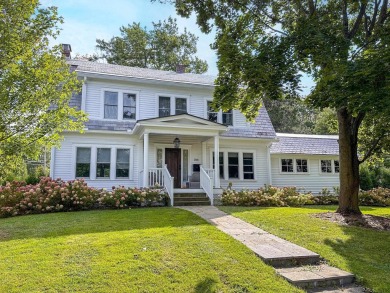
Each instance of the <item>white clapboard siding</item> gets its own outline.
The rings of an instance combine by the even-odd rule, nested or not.
[[[320,160],[338,160],[338,156],[310,155],[277,155],[273,154],[271,157],[271,167],[272,185],[279,187],[293,186],[304,189],[307,192],[319,193],[323,188],[327,188],[331,191],[333,191],[333,187],[339,187],[339,173],[331,173],[327,174],[321,173],[320,166]],[[280,162],[281,158],[304,159],[308,159],[309,173],[300,174],[294,173],[281,173]]]
[[[137,186],[138,182],[140,156],[142,159],[142,149],[139,148],[139,141],[136,137],[127,135],[105,134],[97,134],[86,133],[82,134],[64,134],[65,138],[61,145],[61,149],[56,149],[54,159],[54,172],[52,175],[53,178],[60,178],[64,180],[74,180],[75,164],[75,148],[82,145],[89,146],[105,147],[116,146],[125,148],[132,147],[133,153],[132,179],[116,179],[112,180],[106,179],[97,179],[95,180],[85,179],[89,186],[100,188],[110,188],[113,186],[124,186],[128,187]]]

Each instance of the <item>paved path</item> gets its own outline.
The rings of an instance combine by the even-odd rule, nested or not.
[[[213,206],[184,206],[179,208],[187,210],[192,212],[206,220],[222,231],[236,239],[245,245],[250,249],[265,262],[275,267],[278,274],[280,275],[296,286],[312,290],[311,292],[327,292],[331,293],[342,292],[346,292],[357,293],[364,292],[364,289],[353,284],[354,276],[347,272],[329,266],[324,264],[319,265],[320,257],[318,254],[273,235],[255,226],[235,217],[225,213]],[[336,287],[340,289],[325,289],[328,287]]]

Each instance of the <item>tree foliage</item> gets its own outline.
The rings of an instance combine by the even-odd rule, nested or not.
[[[177,24],[176,19],[170,17],[166,20],[153,23],[153,29],[149,30],[141,27],[140,23],[129,24],[127,27],[123,26],[120,29],[121,36],[117,37],[113,37],[108,41],[97,39],[97,47],[102,53],[101,58],[105,58],[108,63],[145,68],[175,71],[178,64],[187,65],[187,71],[195,73],[203,73],[207,71],[208,67],[206,61],[200,59],[195,55],[197,52],[197,46],[198,37],[184,29],[184,33],[180,33]]]
[[[80,85],[75,74],[70,72],[70,69],[65,60],[61,55],[59,47],[49,48],[49,38],[58,36],[58,24],[63,20],[58,16],[55,8],[41,9],[38,1],[16,0],[5,0],[0,3],[0,113],[0,178],[6,169],[21,157],[33,157],[39,154],[42,146],[51,146],[57,143],[61,137],[61,132],[65,130],[76,130],[81,129],[84,115],[67,105],[73,91],[78,90]]]
[[[223,109],[240,108],[249,119],[255,117],[263,96],[273,99],[298,95],[300,87],[300,73],[304,72],[313,76],[316,84],[308,99],[313,106],[321,108],[329,107],[336,109],[338,122],[340,151],[340,203],[338,211],[344,213],[360,213],[358,205],[359,175],[359,164],[369,157],[389,134],[388,124],[382,123],[390,119],[390,8],[388,0],[331,0],[327,1],[303,0],[292,1],[272,0],[174,0],[178,14],[188,17],[195,11],[197,18],[197,22],[204,32],[209,32],[214,25],[217,31],[214,47],[217,51],[219,75],[215,92],[215,104]],[[367,119],[373,137],[367,140],[366,151],[362,158],[358,158],[358,148],[359,132],[362,122]]]

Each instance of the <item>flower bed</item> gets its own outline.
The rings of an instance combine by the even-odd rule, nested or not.
[[[112,187],[112,190],[98,189],[88,187],[86,182],[81,179],[66,182],[60,179],[54,180],[48,177],[43,177],[37,185],[28,185],[23,182],[12,182],[0,187],[0,217],[5,217],[28,214],[62,211],[70,211],[100,209],[116,209],[133,207],[156,206],[166,206],[168,202],[168,196],[164,190],[160,188],[138,188]]]
[[[302,193],[295,187],[285,187],[281,188],[270,186],[266,186],[255,190],[249,190],[245,189],[238,191],[229,188],[223,191],[221,198],[222,205],[245,206],[274,206],[278,207],[283,206],[292,206],[294,207],[306,205],[321,205],[338,204],[338,199],[337,190],[334,195],[325,188],[317,197],[310,193]],[[359,195],[359,204],[365,206],[390,206],[390,189],[382,188],[378,188],[368,191],[361,191]]]

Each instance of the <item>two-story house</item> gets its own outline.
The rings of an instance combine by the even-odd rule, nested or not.
[[[89,118],[83,133],[66,132],[60,148],[52,148],[51,177],[69,180],[79,178],[85,178],[89,185],[100,188],[109,188],[117,185],[143,187],[158,184],[163,185],[168,191],[172,204],[175,192],[205,192],[212,203],[214,194],[219,193],[231,183],[234,189],[255,189],[268,184],[279,186],[298,186],[317,193],[324,187],[338,186],[338,147],[337,138],[333,137],[290,135],[277,136],[265,108],[261,108],[254,123],[248,123],[243,114],[237,110],[215,112],[210,105],[214,88],[214,77],[203,75],[162,71],[75,60],[67,61],[83,82],[82,93],[72,95],[71,104],[87,113]]]

